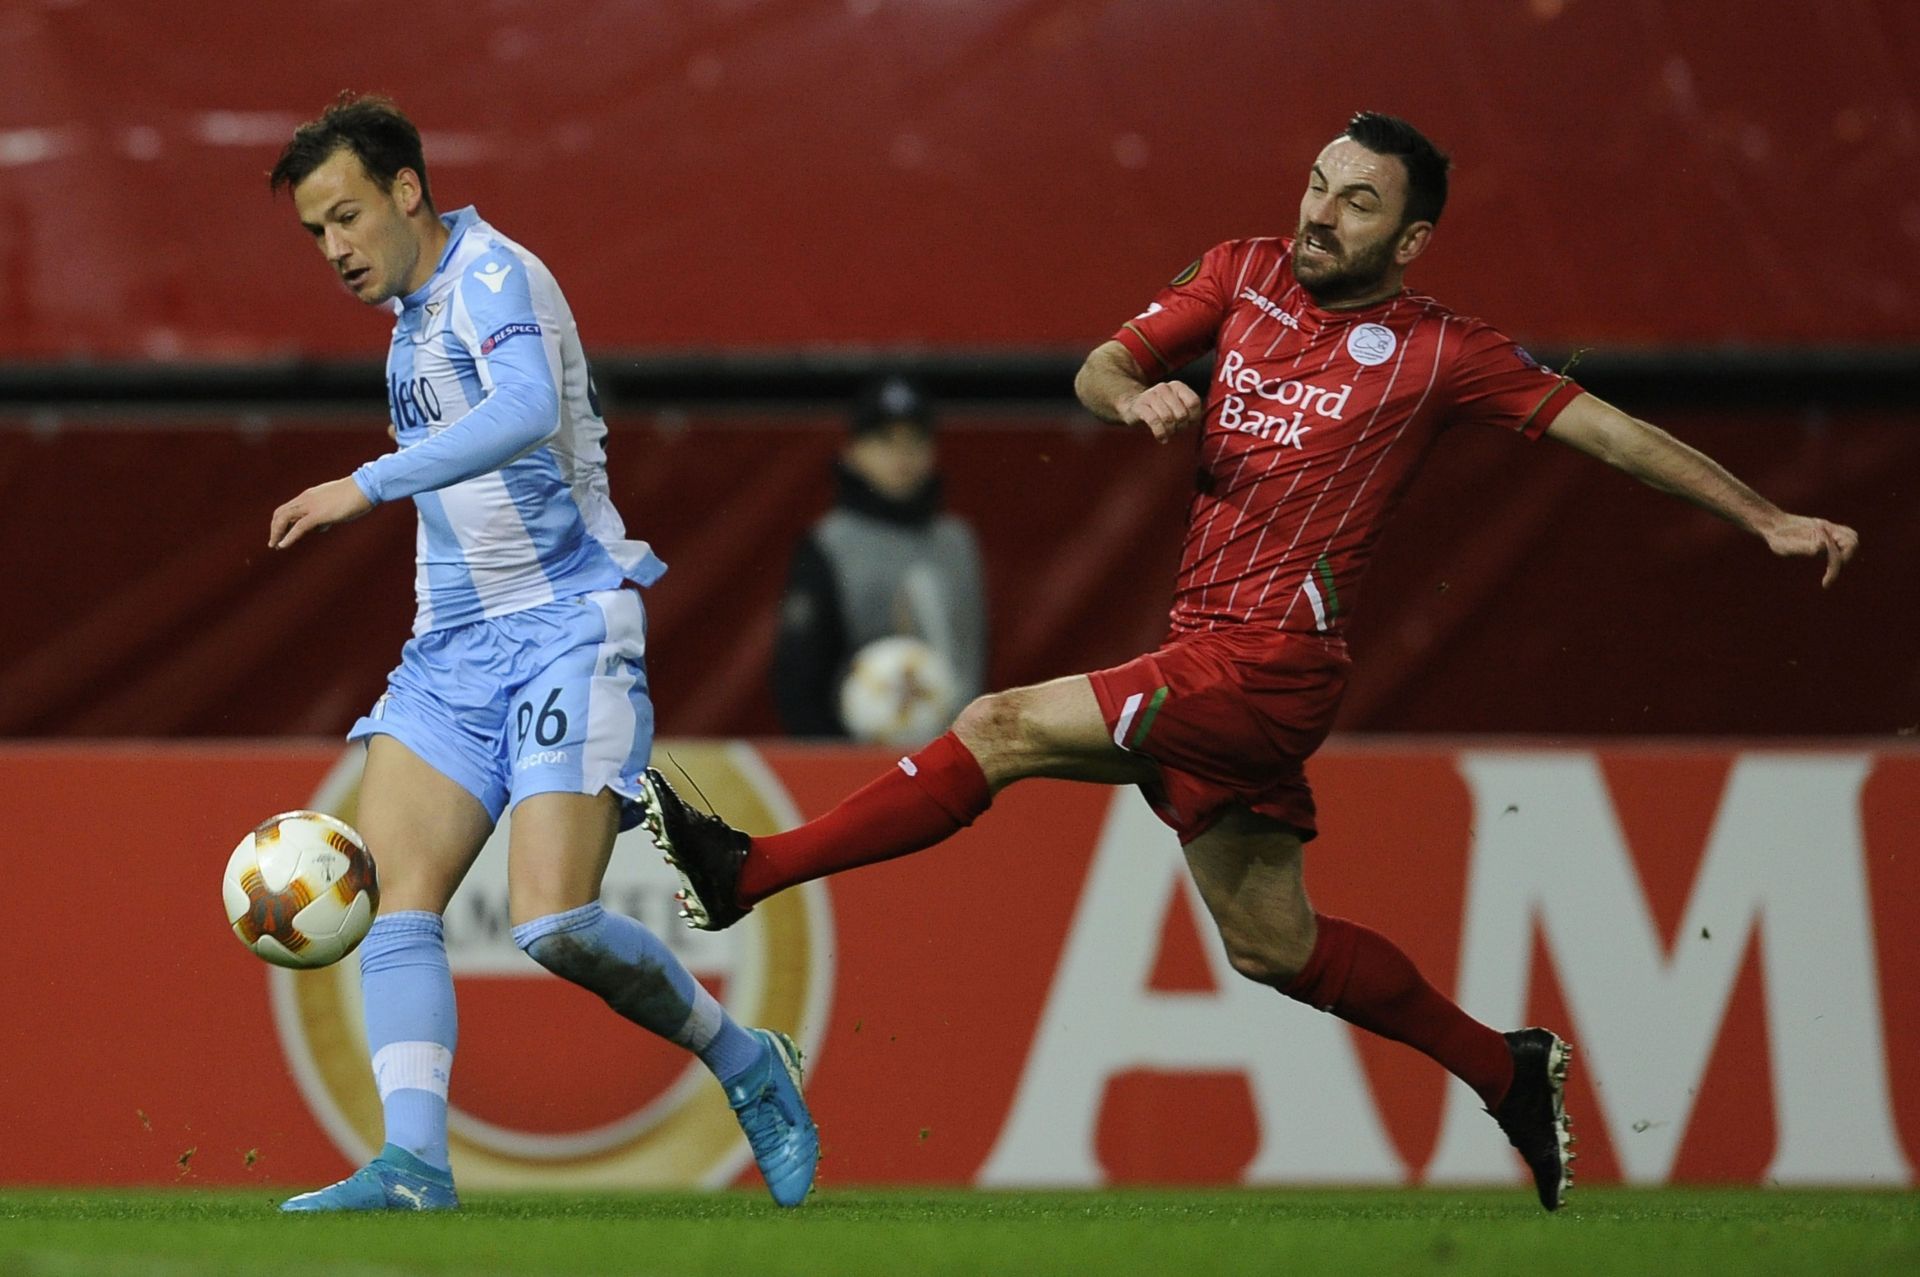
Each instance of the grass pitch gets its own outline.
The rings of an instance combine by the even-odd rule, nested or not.
[[[1920,1195],[1732,1189],[1716,1191],[1580,1189],[1560,1214],[1546,1217],[1522,1191],[1405,1191],[821,1192],[799,1211],[785,1212],[748,1193],[609,1196],[474,1196],[457,1216],[281,1216],[271,1192],[16,1192],[0,1194],[0,1277],[163,1277],[281,1272],[379,1277],[420,1274],[860,1275],[1152,1273],[1531,1274],[1863,1274],[1920,1272]]]

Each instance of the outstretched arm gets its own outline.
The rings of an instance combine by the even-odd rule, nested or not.
[[[1118,424],[1147,426],[1157,442],[1165,443],[1183,428],[1199,423],[1204,414],[1204,405],[1197,394],[1182,381],[1171,380],[1149,385],[1144,379],[1132,354],[1119,341],[1109,341],[1092,351],[1074,380],[1076,393],[1083,405],[1101,419]]]
[[[1830,586],[1857,549],[1858,535],[1852,528],[1822,519],[1786,513],[1758,494],[1712,459],[1655,426],[1622,412],[1589,393],[1583,393],[1563,410],[1546,431],[1547,436],[1605,462],[1655,488],[1679,496],[1762,538],[1776,556],[1825,556],[1822,587]]]
[[[444,488],[496,470],[542,445],[558,431],[560,414],[557,318],[535,304],[525,264],[499,251],[479,259],[486,269],[469,271],[456,287],[468,322],[461,338],[489,389],[479,403],[419,441],[362,465],[352,475],[310,488],[276,510],[270,522],[269,546],[286,549],[308,534],[363,515],[380,503]]]

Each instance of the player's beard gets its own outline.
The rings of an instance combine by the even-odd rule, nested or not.
[[[1395,248],[1395,237],[1388,237],[1354,255],[1343,249],[1324,265],[1304,262],[1297,249],[1292,256],[1292,267],[1295,279],[1319,306],[1329,306],[1365,296],[1379,289],[1391,269]],[[1307,236],[1306,228],[1302,228],[1296,232],[1296,245]]]

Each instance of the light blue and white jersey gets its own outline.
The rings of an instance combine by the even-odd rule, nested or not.
[[[666,569],[644,541],[630,540],[609,496],[605,468],[605,428],[573,316],[553,276],[537,258],[487,225],[471,207],[443,216],[451,237],[433,276],[419,290],[393,303],[397,316],[387,365],[389,402],[400,450],[361,466],[352,477],[374,503],[412,496],[418,509],[415,635],[633,583],[650,586]]]

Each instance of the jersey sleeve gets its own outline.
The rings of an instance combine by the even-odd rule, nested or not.
[[[560,404],[551,337],[559,317],[537,313],[526,264],[504,250],[494,250],[467,266],[457,289],[466,320],[453,329],[471,354],[484,394],[478,404],[427,439],[358,467],[353,476],[365,495],[376,504],[450,486],[498,469],[547,442],[559,430]]]
[[[1541,437],[1561,411],[1584,391],[1569,375],[1557,373],[1536,361],[1524,348],[1480,320],[1466,320],[1464,333],[1449,365],[1449,423],[1480,423],[1514,431],[1532,440]]]
[[[1155,297],[1147,309],[1123,325],[1113,338],[1127,348],[1143,374],[1155,378],[1169,376],[1213,347],[1231,301],[1228,279],[1237,241],[1217,245],[1174,277]]]

